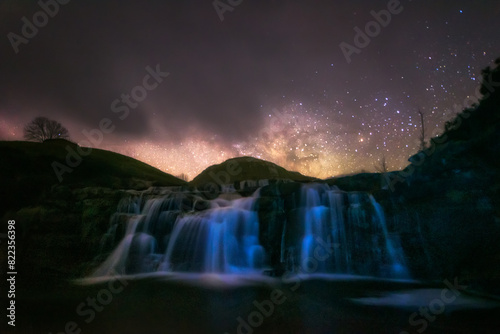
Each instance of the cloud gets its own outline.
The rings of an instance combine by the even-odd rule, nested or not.
[[[284,7],[271,3],[266,4],[267,11],[261,12],[263,4],[240,6],[231,19],[221,24],[211,6],[184,4],[169,4],[157,2],[140,3],[128,1],[117,3],[109,1],[86,3],[73,2],[61,7],[59,13],[26,45],[22,45],[19,54],[15,55],[4,40],[2,47],[8,56],[1,66],[0,90],[11,92],[0,103],[0,107],[15,103],[20,110],[36,110],[48,116],[59,117],[62,112],[82,129],[95,126],[101,118],[109,116],[111,101],[141,82],[145,67],[158,63],[172,74],[164,84],[154,92],[124,121],[117,127],[116,134],[133,138],[141,138],[151,134],[150,118],[162,124],[165,130],[173,138],[182,136],[184,125],[196,126],[202,131],[216,134],[227,140],[240,140],[257,131],[262,124],[260,105],[282,94],[289,95],[294,77],[308,71],[307,58],[312,52],[321,58],[323,42],[310,39],[311,34],[317,34],[315,25],[302,28],[295,22],[307,21],[319,8],[304,8],[294,3]],[[3,6],[4,14],[10,18],[2,24],[2,31],[20,31],[22,15],[29,17],[38,10],[38,6],[16,6],[12,3]],[[326,49],[333,49],[333,44]]]

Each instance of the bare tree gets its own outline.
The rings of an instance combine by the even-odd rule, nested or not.
[[[54,120],[49,119],[45,117],[37,117],[34,119],[24,127],[24,139],[32,141],[42,142],[49,139],[55,139],[59,138],[64,139],[69,139],[69,133],[67,129],[58,122]]]
[[[379,160],[377,164],[375,164],[375,169],[378,173],[382,173],[383,174],[388,172],[388,169],[385,156],[384,154],[380,160]]]
[[[419,151],[420,151],[424,150],[426,145],[425,140],[425,132],[424,115],[419,108],[418,112],[420,116],[421,124],[421,131],[419,139],[420,143],[419,147]]]

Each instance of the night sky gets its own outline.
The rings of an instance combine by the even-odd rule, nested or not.
[[[69,1],[43,24],[43,15],[35,15],[41,9],[36,1],[2,0],[0,4],[0,93],[0,140],[21,140],[23,126],[37,115],[57,119],[68,128],[72,140],[81,143],[86,139],[82,132],[98,128],[103,117],[111,120],[115,130],[104,135],[99,147],[132,156],[174,175],[185,172],[191,179],[208,166],[236,156],[248,155],[272,161],[286,168],[322,178],[365,170],[374,172],[378,160],[385,156],[390,169],[400,169],[408,164],[407,159],[418,151],[420,128],[419,108],[425,115],[426,140],[442,132],[445,122],[471,103],[480,82],[480,71],[500,56],[500,4],[498,0],[401,1],[398,14],[392,14],[390,23],[371,33],[369,44],[352,54],[349,63],[339,45],[344,42],[354,46],[355,26],[365,31],[365,25],[375,19],[370,12],[386,9],[391,1],[272,1],[245,0],[219,16],[212,0],[184,1]],[[9,38],[9,32],[22,37],[23,17],[33,23],[33,14],[42,24],[36,35],[17,44],[17,54]],[[144,90],[144,77],[157,69],[163,73],[157,82],[151,77],[146,83],[151,90]],[[133,91],[140,100],[134,102]]]

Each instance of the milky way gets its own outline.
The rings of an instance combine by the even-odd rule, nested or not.
[[[340,46],[342,42],[354,45],[355,27],[362,29],[374,19],[372,11],[386,10],[390,1],[321,1],[313,2],[246,1],[225,14],[222,22],[211,1],[172,3],[155,1],[133,2],[68,3],[26,44],[20,44],[16,54],[7,36],[11,32],[22,34],[23,15],[29,19],[40,9],[37,5],[9,0],[0,5],[2,61],[0,65],[0,140],[21,140],[23,125],[38,114],[59,120],[69,129],[73,141],[82,142],[85,138],[81,131],[97,128],[102,117],[111,119],[117,130],[105,135],[98,147],[129,155],[175,175],[186,173],[190,179],[208,166],[236,156],[248,155],[272,161],[286,168],[321,178],[364,171],[375,171],[383,158],[394,171],[405,167],[409,157],[419,151],[421,127],[419,111],[423,112],[426,141],[442,132],[445,122],[478,99],[476,89],[480,84],[482,70],[500,56],[498,40],[500,5],[497,1],[436,1],[429,3],[418,1],[400,1],[401,11],[364,46],[347,61]],[[143,82],[146,67],[157,65],[171,74],[122,121],[109,107],[114,100]]]

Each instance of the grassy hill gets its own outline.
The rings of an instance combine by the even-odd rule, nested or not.
[[[58,178],[52,164],[56,162],[67,166],[66,159],[69,151],[77,152],[78,146],[74,143],[59,139],[40,143],[20,141],[0,141],[0,181],[1,185],[0,192],[2,198],[4,199],[0,205],[0,215],[9,209],[14,209],[29,205],[36,204],[41,195],[55,186],[65,186],[71,189],[91,187],[104,187],[114,189],[144,189],[152,185],[159,186],[175,186],[187,184],[186,182],[135,159],[116,153],[99,149],[94,149],[86,156],[82,156],[80,164],[74,164],[70,171],[61,174],[62,183]],[[73,157],[73,162],[77,162],[78,158]]]
[[[190,184],[194,186],[198,186],[209,183],[222,184],[231,184],[246,180],[257,180],[268,179],[272,180],[281,179],[288,179],[300,182],[316,180],[314,178],[302,175],[298,172],[288,170],[273,163],[263,160],[251,157],[238,157],[227,160],[220,164],[210,166],[193,179]]]

